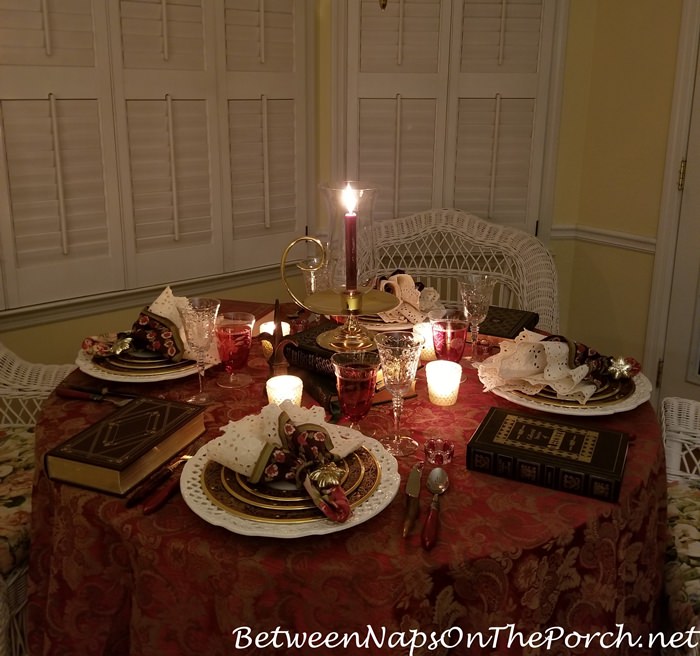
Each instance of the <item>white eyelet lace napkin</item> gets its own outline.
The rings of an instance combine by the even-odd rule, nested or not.
[[[440,303],[439,294],[434,288],[427,287],[420,291],[416,288],[416,284],[411,276],[407,274],[396,274],[380,282],[379,290],[395,295],[400,301],[399,305],[391,311],[379,313],[379,317],[386,323],[408,322],[412,324],[424,322],[431,310],[444,309],[443,305]]]
[[[505,391],[519,391],[529,395],[534,395],[540,392],[543,388],[548,387],[555,391],[558,398],[577,401],[582,405],[586,403],[596,391],[596,384],[584,380],[589,373],[589,367],[584,364],[573,368],[569,367],[570,347],[566,342],[543,341],[545,336],[524,329],[512,342],[504,341],[500,343],[500,352],[490,357],[478,366],[478,375],[486,391],[498,388]]]
[[[362,445],[365,439],[361,433],[349,428],[326,423],[325,418],[325,411],[321,406],[299,407],[285,400],[281,405],[267,404],[258,415],[249,415],[238,421],[232,421],[222,428],[222,435],[207,444],[206,453],[208,458],[245,476],[250,477],[261,454],[268,444],[280,446],[279,429],[279,416],[284,411],[295,425],[310,424],[319,425],[326,429],[333,444],[332,453],[340,458],[344,458]]]

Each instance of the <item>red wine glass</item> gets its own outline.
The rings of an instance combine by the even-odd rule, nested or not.
[[[331,360],[335,373],[339,404],[342,415],[350,421],[350,427],[359,431],[359,423],[367,414],[371,407],[376,387],[377,373],[380,363],[379,355],[373,351],[347,351],[333,354]]]
[[[252,341],[252,332],[255,321],[255,316],[249,313],[241,312],[224,312],[219,315],[216,328],[217,345],[219,356],[226,373],[220,377],[217,382],[220,387],[233,389],[244,387],[252,383],[252,378],[248,374],[237,372],[246,365],[251,347]]]

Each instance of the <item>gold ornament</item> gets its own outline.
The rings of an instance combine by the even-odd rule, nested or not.
[[[333,487],[340,485],[344,471],[334,463],[328,463],[309,473],[309,476],[314,483],[321,489]]]
[[[609,372],[615,380],[630,378],[632,370],[632,364],[625,358],[619,357],[617,358],[613,358],[608,370]]]

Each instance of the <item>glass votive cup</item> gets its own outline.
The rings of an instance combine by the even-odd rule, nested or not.
[[[426,363],[426,374],[428,387],[429,399],[433,404],[441,406],[450,406],[456,403],[458,396],[460,383],[463,371],[459,363],[446,360],[436,360]]]
[[[418,323],[413,326],[413,333],[424,338],[424,341],[420,358],[423,362],[429,362],[437,359],[435,352],[433,343],[432,326],[430,322],[421,322],[423,323]]]
[[[280,405],[284,400],[288,400],[300,407],[302,398],[303,386],[302,380],[299,377],[291,375],[279,375],[269,378],[266,384],[266,391],[269,404]]]
[[[453,440],[438,438],[430,438],[425,442],[424,447],[425,458],[430,464],[439,465],[448,464],[453,460],[455,447]]]

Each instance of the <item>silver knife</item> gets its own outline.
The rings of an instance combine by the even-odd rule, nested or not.
[[[415,522],[419,509],[419,499],[422,471],[424,463],[422,461],[415,464],[409,473],[407,480],[405,491],[407,501],[402,534],[404,538],[408,536]]]

